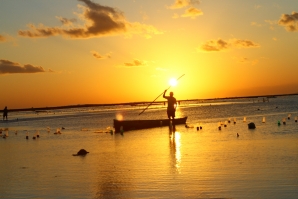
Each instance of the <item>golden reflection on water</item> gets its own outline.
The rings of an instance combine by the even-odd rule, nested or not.
[[[172,160],[172,165],[175,169],[176,172],[180,174],[181,172],[181,141],[180,143],[181,134],[178,132],[173,131],[169,131],[170,135],[170,148]]]
[[[175,115],[176,115],[176,118],[184,117],[184,115],[181,109],[180,110],[180,106],[181,105],[177,104]]]

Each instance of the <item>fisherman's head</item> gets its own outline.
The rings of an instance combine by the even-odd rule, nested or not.
[[[170,96],[172,97],[173,96],[173,92],[170,92]]]

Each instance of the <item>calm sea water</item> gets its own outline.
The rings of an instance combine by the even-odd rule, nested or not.
[[[177,110],[177,116],[188,116],[188,125],[195,128],[187,128],[183,125],[176,126],[176,132],[170,132],[168,127],[157,128],[125,132],[122,134],[106,133],[113,129],[113,118],[134,119],[149,119],[166,118],[165,106],[153,106],[142,114],[138,115],[145,107],[116,106],[57,110],[37,113],[33,112],[21,112],[9,113],[9,122],[0,122],[0,126],[3,130],[2,134],[8,133],[8,138],[0,138],[0,198],[233,198],[237,199],[246,198],[276,198],[285,199],[298,198],[298,125],[294,118],[298,116],[298,96],[270,98],[268,102],[264,102],[260,99],[251,99],[199,102],[183,102]],[[71,156],[83,148],[90,152],[85,157]],[[218,123],[223,122],[236,119],[236,125],[232,122],[218,131]],[[254,122],[256,126],[255,130],[248,129],[248,122]],[[38,130],[40,136],[37,140],[32,138]],[[54,134],[59,127],[62,134]],[[287,124],[281,123],[284,118]],[[25,139],[28,131],[29,139]],[[197,131],[199,125],[202,129]],[[280,120],[281,126],[277,125]]]

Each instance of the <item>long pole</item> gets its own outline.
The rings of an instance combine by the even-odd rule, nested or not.
[[[160,95],[153,100],[143,111],[138,114],[140,115],[144,112],[146,111],[144,110],[147,110],[149,106],[153,104],[156,100],[157,99],[165,92],[163,91]],[[177,81],[185,75],[186,74],[184,74],[180,76],[176,81]],[[167,90],[171,88],[171,85],[170,87],[165,90]]]

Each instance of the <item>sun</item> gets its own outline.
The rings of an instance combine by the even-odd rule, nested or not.
[[[175,78],[171,78],[169,81],[169,84],[172,86],[176,86],[177,84],[177,80]]]

